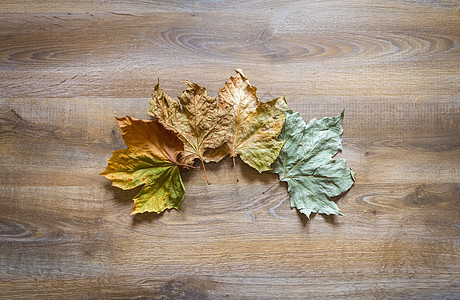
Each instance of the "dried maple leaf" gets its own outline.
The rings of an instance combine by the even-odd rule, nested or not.
[[[335,117],[327,117],[320,120],[312,119],[307,126],[299,114],[288,111],[285,123],[280,135],[286,142],[279,156],[272,166],[274,172],[278,174],[281,181],[287,182],[291,205],[309,217],[312,212],[330,214],[342,215],[336,204],[329,199],[341,194],[350,189],[354,182],[354,172],[347,167],[344,159],[331,159],[342,149],[341,142],[343,113]]]
[[[226,142],[230,156],[233,158],[233,162],[235,165],[235,158],[238,154],[243,161],[260,172],[264,171],[271,170],[270,166],[278,156],[284,142],[277,139],[278,136],[283,126],[286,115],[287,104],[284,97],[277,98],[265,103],[259,102],[256,92],[257,88],[252,86],[241,70],[236,69],[237,75],[226,82],[224,88],[219,90],[219,104],[223,107],[231,107],[230,114],[232,118],[232,125],[229,130],[231,134]]]
[[[187,88],[179,98],[180,103],[170,97],[160,88],[159,83],[155,86],[148,113],[154,117],[167,128],[177,133],[178,138],[184,142],[184,153],[182,157],[182,162],[189,165],[195,158],[199,158],[202,164],[207,183],[210,184],[206,174],[204,162],[212,161],[216,162],[223,158],[222,156],[205,155],[207,151],[220,147],[228,138],[229,133],[228,130],[231,120],[228,111],[225,107],[218,107],[216,98],[208,96],[205,88],[186,80]]]
[[[117,118],[122,134],[123,139],[128,148],[114,151],[112,156],[108,161],[108,167],[100,174],[112,181],[112,185],[126,190],[145,184],[141,191],[133,199],[135,203],[131,214],[146,212],[155,212],[159,213],[169,208],[174,208],[178,209],[185,192],[179,170],[178,156],[184,149],[183,142],[177,138],[174,132],[166,129],[156,121],[146,121],[134,119],[128,116],[123,118]]]

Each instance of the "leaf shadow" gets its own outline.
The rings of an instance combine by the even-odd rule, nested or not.
[[[164,212],[158,213],[160,214],[153,212],[146,212],[144,213],[136,214],[132,216],[132,225],[135,226],[144,223],[151,223],[156,221],[160,219],[164,214]]]
[[[122,204],[124,205],[129,203],[133,204],[133,199],[140,191],[142,187],[137,187],[133,189],[129,190],[124,190],[120,188],[114,186],[109,183],[104,184],[104,186],[107,191],[112,194],[112,200],[116,201],[118,204]]]
[[[317,214],[311,214],[309,219],[305,214],[301,213],[298,209],[295,209],[301,223],[303,228],[308,228],[309,225],[311,221],[316,215]]]
[[[241,181],[246,182],[250,184],[256,184],[254,183],[262,184],[266,183],[270,185],[278,181],[278,175],[275,174],[269,171],[259,172],[255,169],[251,167],[244,162],[237,156],[236,162],[237,170],[237,175]],[[233,165],[229,165],[232,169],[233,169]]]
[[[129,190],[125,190],[118,188],[114,186],[107,182],[104,186],[107,191],[112,194],[111,199],[119,205],[126,206],[127,208],[126,214],[130,213],[133,206],[133,199],[141,190],[143,186],[140,186]],[[135,225],[145,222],[152,222],[160,218],[164,214],[162,213],[158,214],[154,212],[153,213],[147,212],[140,214],[136,214],[132,216],[132,224]]]
[[[324,220],[328,223],[335,226],[338,226],[339,224],[337,219],[337,215],[327,215],[323,214],[321,215]]]
[[[336,215],[328,215],[322,214],[323,219],[328,223],[335,226],[341,225],[339,223],[339,218],[342,216]],[[349,190],[346,191],[338,196],[329,199],[329,200],[334,202],[337,204],[343,198],[348,194]]]

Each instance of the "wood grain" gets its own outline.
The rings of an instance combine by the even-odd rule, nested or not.
[[[460,299],[460,119],[459,74],[460,8],[455,1],[190,1],[26,1],[5,0],[0,2],[0,299],[42,298],[249,299],[350,298],[375,299]],[[237,159],[240,183],[236,183],[229,158],[207,167],[212,186],[207,186],[199,169],[182,173],[187,193],[179,211],[131,216],[132,198],[139,190],[123,191],[110,186],[110,182],[100,175],[112,151],[124,147],[114,116],[148,117],[146,111],[149,97],[158,77],[168,93],[178,95],[184,87],[183,78],[203,84],[213,96],[237,67],[243,69],[263,101],[285,94],[291,109],[299,111],[305,120],[335,115],[345,109],[343,152],[339,154],[357,174],[357,182],[350,191],[336,200],[345,217],[313,215],[310,220],[290,208],[286,186],[281,183],[266,194],[261,193],[278,180],[274,174],[257,172]]]

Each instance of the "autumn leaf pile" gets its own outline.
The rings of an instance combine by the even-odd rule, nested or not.
[[[341,149],[342,122],[344,114],[334,117],[327,117],[320,120],[313,119],[307,125],[300,115],[287,109],[287,102],[283,96],[267,102],[260,102],[256,94],[256,87],[252,86],[241,70],[236,70],[237,74],[228,81],[218,92],[218,99],[208,96],[205,88],[186,80],[187,87],[177,101],[168,96],[158,83],[155,87],[148,111],[154,120],[140,120],[129,117],[116,118],[120,127],[123,139],[128,148],[114,151],[107,167],[101,174],[111,180],[113,185],[126,190],[141,186],[142,190],[134,198],[134,206],[132,214],[147,212],[160,212],[172,208],[178,208],[186,192],[180,174],[181,169],[192,168],[195,160],[199,160],[207,183],[210,184],[206,172],[205,163],[218,162],[228,155],[232,157],[234,166],[236,157],[260,172],[271,171],[279,175],[279,181],[287,182],[291,205],[309,217],[310,213],[342,214],[335,203],[329,199],[347,191],[354,184],[354,172],[347,167],[344,159],[332,159]]]

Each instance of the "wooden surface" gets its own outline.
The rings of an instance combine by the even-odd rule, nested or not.
[[[96,0],[64,1],[2,0],[0,10],[0,298],[92,298],[181,299],[352,298],[375,299],[393,298],[460,299],[460,51],[460,8],[457,1],[109,1]],[[211,187],[206,185],[200,170],[183,173],[186,195],[179,211],[131,216],[132,198],[139,190],[124,191],[111,187],[109,181],[97,174],[103,170],[112,151],[124,147],[114,116],[148,117],[146,110],[157,76],[171,96],[181,93],[184,78],[205,85],[213,96],[236,68],[242,68],[264,101],[285,94],[292,109],[301,112],[305,119],[335,115],[345,108],[343,157],[357,174],[356,185],[337,202],[345,217],[314,216],[309,220],[290,207],[285,184],[278,186],[265,195],[261,193],[278,179],[274,174],[261,174],[237,160],[240,183],[235,183],[230,160],[208,165]]]

